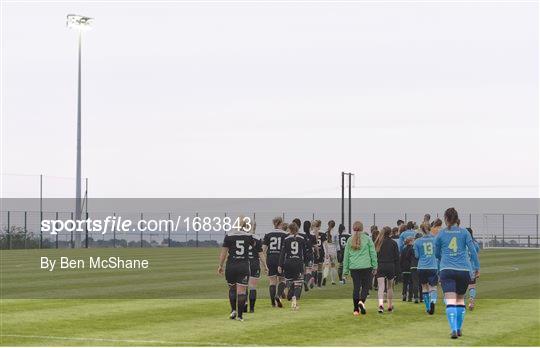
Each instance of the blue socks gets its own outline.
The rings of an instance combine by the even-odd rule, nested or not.
[[[429,311],[430,307],[430,292],[422,292],[422,296],[424,304],[426,308],[426,311]]]
[[[461,330],[463,324],[464,318],[466,312],[466,308],[465,305],[456,305],[457,319],[457,329],[460,330]]]
[[[469,298],[471,299],[475,299],[476,295],[476,288],[470,288],[469,291]]]
[[[446,313],[449,325],[452,332],[457,332],[458,328],[457,311],[456,305],[447,305],[446,308]]]
[[[436,289],[434,291],[433,289],[430,293],[431,302],[433,303],[437,303],[438,293]]]

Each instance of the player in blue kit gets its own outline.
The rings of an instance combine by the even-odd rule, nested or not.
[[[469,310],[473,310],[475,306],[476,290],[476,277],[474,273],[474,271],[471,267],[471,280],[469,284],[469,299],[468,306]],[[467,229],[470,233],[474,243],[476,252],[479,253],[480,249],[479,243],[478,243],[474,237],[472,228],[467,228]]]
[[[403,249],[405,244],[405,240],[410,237],[414,238],[416,234],[416,232],[414,229],[415,224],[413,221],[409,221],[406,225],[406,230],[400,234],[398,241],[398,246],[400,254]]]
[[[466,310],[464,297],[470,282],[470,269],[474,270],[475,276],[478,277],[480,267],[478,257],[474,243],[469,231],[458,226],[459,217],[455,208],[450,208],[445,211],[444,217],[447,227],[439,232],[435,240],[435,257],[440,260],[440,274],[441,282],[446,302],[446,314],[451,330],[451,338],[455,339],[462,335],[462,327]]]
[[[424,234],[421,238],[416,239],[413,246],[415,257],[418,258],[418,265],[417,269],[420,283],[422,287],[422,293],[423,301],[427,311],[430,315],[434,314],[437,297],[438,269],[438,261],[435,256],[434,241],[435,243],[436,230],[433,230],[435,234],[431,232],[431,226],[427,223],[423,223],[420,228]]]

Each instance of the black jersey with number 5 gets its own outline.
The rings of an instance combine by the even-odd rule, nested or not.
[[[254,240],[252,235],[246,232],[240,231],[234,231],[226,235],[223,242],[223,247],[228,248],[228,255],[227,262],[245,261],[249,261],[249,247],[255,245]]]
[[[294,236],[295,235],[288,235],[283,241],[283,247],[281,251],[280,256],[279,265],[282,266],[286,263],[292,261],[298,261],[303,262],[304,260],[305,242],[304,238],[298,235]]]

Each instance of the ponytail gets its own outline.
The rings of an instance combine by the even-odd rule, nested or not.
[[[352,239],[351,246],[353,250],[359,250],[361,247],[361,239],[360,234],[363,233],[363,223],[359,221],[356,221],[353,225],[353,229],[354,233],[352,237],[351,236]]]

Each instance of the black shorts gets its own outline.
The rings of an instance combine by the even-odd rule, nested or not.
[[[250,271],[249,261],[239,261],[227,263],[225,272],[225,276],[226,280],[229,285],[239,284],[247,286],[249,281]]]
[[[344,252],[342,250],[338,250],[337,253],[337,260],[339,263],[343,263],[344,256]]]
[[[291,281],[303,281],[304,268],[303,261],[299,260],[297,261],[293,261],[285,262],[284,266],[283,267],[283,271],[285,279]]]
[[[438,282],[438,275],[437,270],[433,269],[418,269],[418,275],[420,284],[428,284],[431,286],[436,286]]]
[[[319,256],[315,258],[315,263],[318,264],[323,264],[325,260],[325,255],[323,251],[322,250],[319,252]]]
[[[440,272],[440,276],[442,288],[444,293],[454,292],[458,295],[465,295],[466,292],[471,279],[469,271],[453,270],[445,269]]]
[[[306,256],[306,258],[304,260],[304,266],[307,268],[311,268],[313,265],[313,255],[308,255],[310,256]]]
[[[380,263],[378,267],[376,277],[379,278],[383,277],[390,280],[395,278],[395,268],[393,263]]]
[[[281,276],[281,273],[278,272],[278,269],[279,257],[269,257],[267,261],[268,272],[268,276]]]
[[[250,259],[250,278],[260,278],[261,269],[260,268],[260,261],[257,257],[257,259]]]

